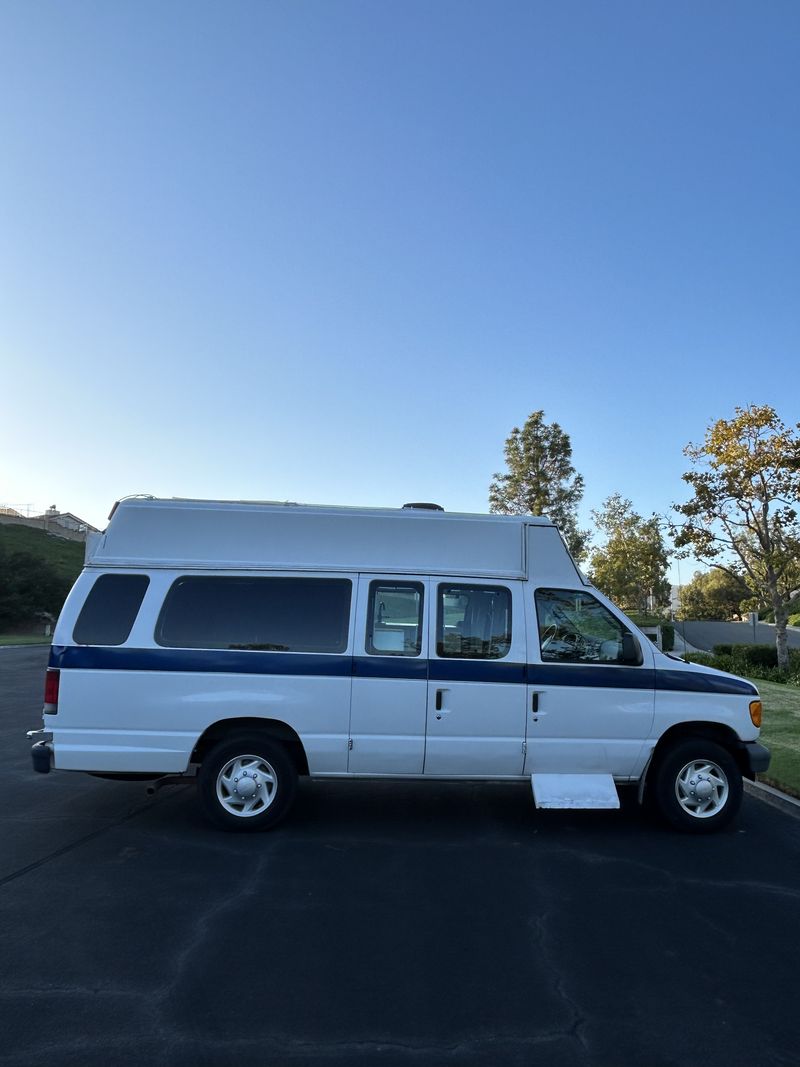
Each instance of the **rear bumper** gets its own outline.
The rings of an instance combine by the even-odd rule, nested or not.
[[[750,742],[748,743],[742,743],[741,748],[744,764],[744,772],[747,777],[754,778],[756,774],[767,772],[771,758],[771,753],[769,749],[762,745],[756,742]]]
[[[53,765],[53,750],[52,741],[42,740],[35,743],[31,749],[31,754],[34,772],[42,773],[49,773]]]

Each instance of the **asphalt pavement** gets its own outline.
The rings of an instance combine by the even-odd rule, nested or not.
[[[536,812],[526,785],[425,783],[303,782],[296,807],[279,830],[256,836],[225,835],[202,822],[191,785],[165,789],[148,800],[141,785],[108,782],[72,773],[33,774],[24,729],[38,725],[46,649],[0,649],[0,961],[0,1063],[14,1065],[280,1065],[591,1065],[795,1065],[798,1061],[797,946],[800,941],[800,821],[749,796],[734,827],[710,838],[694,838],[656,827],[630,802],[619,812]]]

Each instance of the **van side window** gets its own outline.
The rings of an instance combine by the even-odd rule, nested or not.
[[[330,579],[186,576],[177,580],[169,589],[156,626],[155,641],[165,647],[290,652],[341,653],[347,648],[352,584],[350,579]]]
[[[446,658],[500,659],[507,655],[511,647],[512,617],[512,604],[510,591],[507,587],[496,586],[456,584],[440,584],[438,588],[437,655]]]
[[[623,635],[630,632],[593,596],[583,591],[538,589],[535,594],[541,656],[543,662],[598,663],[623,663]]]
[[[423,585],[419,583],[385,583],[373,580],[370,584],[366,645],[367,652],[371,654],[405,656],[418,656],[421,650],[423,597]]]
[[[99,645],[121,645],[127,640],[149,584],[149,577],[143,575],[121,574],[103,574],[95,581],[79,614],[73,630],[73,639],[76,644]]]

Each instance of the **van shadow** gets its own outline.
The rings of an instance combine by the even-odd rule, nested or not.
[[[642,823],[644,816],[629,790],[622,790],[621,811],[540,811],[535,808],[529,783],[346,780],[340,781],[303,780],[300,784],[294,808],[283,825],[292,834],[350,834],[365,837],[445,839],[449,841],[491,837],[501,841],[536,832],[563,832],[566,827],[591,829],[624,830]]]

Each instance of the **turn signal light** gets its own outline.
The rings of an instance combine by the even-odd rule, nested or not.
[[[754,726],[760,728],[762,724],[762,703],[760,700],[756,700],[749,703],[749,710],[751,719]]]
[[[60,672],[58,668],[47,668],[45,682],[44,705],[44,714],[57,714],[57,709],[59,692]]]

